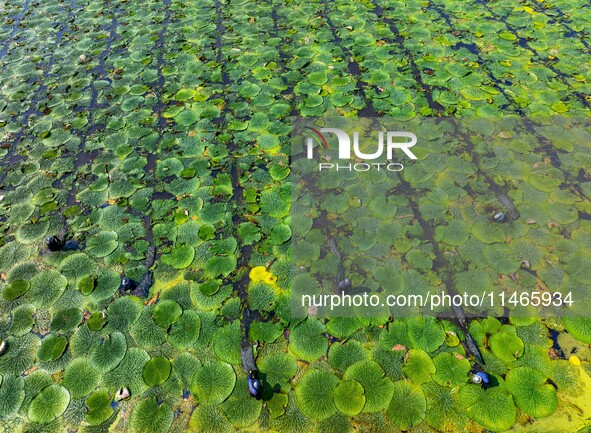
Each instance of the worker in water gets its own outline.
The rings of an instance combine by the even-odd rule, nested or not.
[[[478,371],[473,370],[472,372],[471,381],[476,384],[481,385],[481,387],[485,388],[489,386],[490,384],[490,378],[488,374],[480,369],[476,370]]]
[[[263,389],[262,384],[258,376],[258,370],[250,370],[248,380],[248,385],[249,393],[258,400],[261,399]]]

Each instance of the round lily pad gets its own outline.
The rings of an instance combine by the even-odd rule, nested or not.
[[[461,386],[459,394],[461,404],[467,412],[469,417],[485,428],[495,432],[499,432],[507,430],[515,423],[516,417],[516,410],[511,396],[506,390],[504,386],[500,386],[492,387],[486,390],[478,385],[470,384]]]
[[[290,389],[289,383],[296,373],[297,369],[297,365],[295,359],[286,353],[276,352],[264,357],[258,364],[259,370],[266,375],[265,380],[272,389],[279,389],[285,392]]]
[[[72,331],[79,325],[82,320],[83,316],[83,311],[76,307],[72,307],[68,308],[59,310],[53,315],[51,323],[51,332],[60,332],[64,333],[67,332]]]
[[[189,423],[189,427],[193,432],[232,433],[234,430],[232,425],[223,412],[220,406],[206,406],[200,405],[194,410]]]
[[[239,364],[241,359],[241,354],[240,350],[242,338],[242,333],[239,321],[234,321],[233,323],[225,326],[218,330],[214,335],[212,343],[214,352],[220,360],[233,364]]]
[[[156,397],[152,397],[147,399],[139,401],[133,408],[129,420],[129,424],[128,428],[130,433],[167,433],[174,419],[174,414],[172,408],[166,403],[158,403]]]
[[[325,355],[328,348],[328,340],[323,334],[326,330],[323,323],[316,319],[308,318],[293,328],[290,335],[289,348],[297,357],[307,361],[313,361]]]
[[[90,426],[95,426],[99,425],[110,418],[114,411],[113,407],[111,406],[112,398],[107,389],[103,388],[94,392],[85,400],[85,404],[88,409],[85,416],[86,420]]]
[[[414,426],[418,425],[425,417],[427,407],[424,393],[420,387],[404,380],[401,380],[394,383],[392,389],[392,397],[386,412],[389,419],[395,426],[403,430],[407,430]]]
[[[417,384],[421,384],[430,380],[432,374],[434,374],[436,370],[432,360],[426,352],[418,349],[411,349],[406,363],[403,368],[404,374],[412,381]]]
[[[467,359],[458,357],[454,354],[448,353],[442,353],[433,358],[433,361],[436,371],[432,379],[437,383],[443,386],[456,386],[467,382],[469,372],[471,367],[470,363]]]
[[[547,378],[545,374],[539,371],[529,367],[521,367],[510,370],[506,377],[506,384],[507,390],[513,395],[516,405],[530,416],[540,418],[550,416],[556,411],[558,402],[556,390],[551,384],[547,383]]]
[[[143,370],[144,366],[150,357],[145,350],[135,347],[128,349],[126,354],[122,361],[112,370],[103,374],[103,384],[110,389],[119,389],[126,386],[130,391],[132,395],[139,395],[147,388],[143,379]]]
[[[126,332],[132,324],[134,324],[138,319],[141,313],[143,305],[139,298],[133,297],[123,297],[117,299],[108,306],[108,315],[109,319],[108,328],[122,332]]]
[[[252,426],[259,418],[262,407],[262,401],[252,398],[248,390],[247,378],[244,376],[238,378],[234,390],[228,399],[221,404],[221,408],[228,419],[235,427],[242,428],[246,428]]]
[[[310,370],[301,377],[296,386],[295,393],[298,405],[304,414],[316,420],[321,420],[329,417],[335,413],[337,409],[334,403],[334,392],[339,381],[337,377],[323,370]]]
[[[444,227],[444,233],[443,240],[446,244],[454,246],[458,246],[463,244],[467,241],[470,236],[470,228],[466,222],[456,219],[451,221],[448,225]]]
[[[210,278],[218,278],[220,275],[227,276],[236,268],[237,263],[236,256],[215,256],[211,258],[205,262],[205,274]]]
[[[20,226],[17,230],[15,234],[16,240],[21,243],[26,244],[31,244],[42,239],[47,233],[49,226],[49,221],[42,221],[44,220],[33,223],[28,223]]]
[[[11,312],[12,318],[12,322],[10,328],[10,335],[17,337],[23,336],[29,332],[32,328],[35,322],[34,315],[37,309],[31,304],[24,304],[14,308]]]
[[[317,86],[321,86],[327,83],[328,79],[326,69],[321,69],[314,72],[309,73],[306,77],[306,78],[308,82]]]
[[[181,306],[176,302],[172,300],[165,299],[158,302],[154,308],[152,312],[152,316],[155,323],[159,326],[163,328],[167,329],[180,318],[183,313]]]
[[[101,340],[101,343],[93,348],[89,357],[92,364],[99,372],[103,373],[114,369],[123,359],[127,350],[127,342],[125,337],[122,333],[116,332]]]
[[[46,424],[61,416],[65,411],[70,401],[70,395],[66,388],[58,384],[53,384],[43,389],[31,402],[28,409],[28,419],[33,422],[41,424]]]
[[[180,244],[175,247],[170,253],[163,255],[161,259],[163,263],[176,269],[183,269],[188,267],[192,263],[195,256],[195,252],[194,248],[190,245],[184,244]]]
[[[0,417],[9,417],[15,414],[19,409],[25,397],[24,384],[23,378],[7,375],[0,379]]]
[[[29,374],[24,378],[24,382],[25,398],[22,403],[20,410],[26,413],[31,402],[43,389],[53,384],[53,380],[50,374],[43,370],[35,370]]]
[[[199,336],[201,321],[199,314],[197,312],[190,310],[185,310],[181,316],[171,327],[168,333],[168,341],[177,348],[182,350],[190,348],[197,340]]]
[[[263,282],[258,283],[250,284],[248,290],[248,301],[250,306],[253,310],[257,310],[263,312],[267,312],[272,310],[275,304],[276,295],[274,290],[272,286],[268,284]]]
[[[351,380],[342,380],[337,386],[334,391],[334,402],[337,410],[348,416],[355,416],[361,412],[365,404],[364,388],[357,381]]]
[[[278,148],[280,143],[279,139],[276,135],[268,134],[260,134],[257,139],[257,143],[262,149],[267,150],[272,150]]]
[[[235,386],[236,378],[234,371],[229,364],[219,361],[210,361],[203,364],[197,368],[193,376],[191,386],[191,393],[195,395],[199,403],[206,405],[215,405],[219,404],[228,398]]]
[[[346,370],[342,379],[354,380],[361,384],[364,390],[366,401],[363,411],[371,413],[381,411],[387,407],[393,392],[393,385],[391,380],[385,376],[383,369],[376,362],[367,360],[355,363]]]
[[[249,335],[252,341],[261,341],[267,343],[271,343],[275,341],[283,334],[284,328],[280,323],[273,323],[256,321],[251,324],[249,331]]]
[[[416,317],[412,317],[407,320],[407,330],[409,338],[413,346],[417,349],[421,349],[427,352],[432,352],[441,346],[445,338],[445,334],[442,326],[433,316],[418,316]]]
[[[94,312],[88,319],[87,324],[89,329],[93,331],[98,331],[102,329],[106,323],[107,321],[107,317],[105,313],[101,312]]]
[[[67,285],[67,279],[56,270],[44,270],[35,275],[31,280],[31,287],[28,294],[30,301],[38,307],[48,307],[54,304],[62,295]]]
[[[86,244],[86,250],[92,255],[96,257],[101,258],[105,257],[112,253],[118,246],[118,236],[116,232],[112,231],[105,231],[99,233],[93,237],[89,238]]]
[[[504,325],[500,330],[492,335],[489,340],[489,344],[492,352],[496,357],[506,362],[510,362],[520,357],[524,351],[524,343],[517,335],[515,327],[508,325]]]
[[[95,273],[96,265],[85,253],[77,253],[65,258],[60,264],[60,272],[68,278],[75,280],[87,275],[91,275]]]
[[[54,361],[61,357],[65,350],[67,343],[67,338],[64,336],[58,336],[54,334],[51,334],[44,338],[38,352],[38,357],[40,361],[45,362],[49,362]]]
[[[30,286],[29,281],[25,280],[13,280],[9,285],[5,287],[2,293],[2,296],[5,300],[10,301],[16,299],[24,294],[29,290]]]
[[[328,361],[333,368],[344,371],[350,366],[360,361],[367,359],[367,355],[366,351],[358,341],[350,340],[345,344],[337,342],[332,344],[329,350],[328,357]]]
[[[279,181],[284,179],[289,175],[290,171],[289,167],[285,165],[277,164],[273,165],[269,168],[269,173],[271,176],[273,180]]]
[[[174,99],[178,101],[184,101],[188,100],[192,98],[196,95],[196,91],[193,89],[181,89],[175,94]]]
[[[80,291],[83,295],[90,295],[93,291],[95,288],[95,279],[91,276],[87,275],[79,279],[76,283],[76,289]]]
[[[562,318],[562,321],[567,331],[572,335],[578,340],[587,344],[591,344],[591,318],[581,317],[571,317],[567,316]]]
[[[5,339],[6,348],[0,359],[0,374],[4,375],[8,374],[16,376],[20,375],[32,366],[35,360],[39,344],[39,337],[33,334],[25,333],[22,337],[11,336]]]
[[[70,392],[73,398],[78,398],[88,395],[98,384],[100,380],[100,373],[91,363],[87,358],[76,358],[64,369],[63,384]]]
[[[150,359],[145,365],[143,371],[143,377],[144,381],[147,385],[151,387],[156,386],[163,383],[167,380],[170,375],[171,371],[171,364],[169,360],[161,356],[157,356]]]

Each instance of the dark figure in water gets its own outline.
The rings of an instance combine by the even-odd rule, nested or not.
[[[471,382],[481,386],[481,387],[486,388],[490,385],[490,379],[489,375],[485,372],[477,365],[471,371],[471,379],[470,377]]]
[[[129,277],[125,276],[123,276],[121,280],[121,284],[120,289],[123,291],[131,291],[135,288],[135,284]]]
[[[53,252],[61,250],[64,246],[65,245],[65,241],[61,239],[57,236],[51,236],[46,239],[46,244],[49,250]]]
[[[80,248],[78,241],[72,240],[66,241],[64,236],[51,236],[46,239],[46,244],[49,250],[53,252],[62,250],[65,251],[79,250]]]
[[[242,325],[243,329],[243,336],[241,344],[241,362],[243,371],[248,374],[248,388],[250,395],[256,398],[257,400],[262,398],[263,390],[263,385],[258,375],[258,368],[256,364],[253,347],[250,343],[248,336],[251,322],[253,318],[251,311],[247,308],[245,311]]]
[[[248,380],[248,385],[249,393],[258,400],[262,398],[263,387],[261,382],[258,376],[258,370],[250,370]]]
[[[500,212],[495,212],[495,213],[492,218],[493,222],[501,223],[506,221],[506,216],[504,213],[499,211]]]
[[[132,280],[127,276],[123,276],[121,282],[120,290],[126,292],[130,292],[131,295],[141,297],[147,297],[150,288],[153,284],[153,271],[149,268],[154,264],[155,258],[155,248],[151,245],[148,249],[146,261],[146,266],[147,270],[139,284]]]
[[[244,340],[241,346],[241,361],[243,369],[248,375],[248,388],[250,395],[259,400],[262,396],[263,388],[262,383],[258,376],[258,370],[254,356],[252,347],[247,340]]]

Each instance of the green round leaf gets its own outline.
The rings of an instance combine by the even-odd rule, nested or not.
[[[130,416],[128,429],[130,433],[167,433],[173,421],[174,417],[173,411],[169,405],[165,403],[158,403],[156,397],[152,397],[147,399],[139,401],[133,408]]]
[[[504,386],[498,386],[489,388],[485,390],[478,385],[470,384],[461,386],[459,394],[461,404],[467,412],[469,417],[485,428],[495,432],[499,432],[507,430],[515,423],[516,417],[516,410],[511,395],[506,391]]]
[[[324,324],[317,319],[312,318],[308,318],[295,326],[290,333],[289,348],[297,357],[306,361],[313,361],[325,355],[328,347],[328,340],[323,334],[326,330]]]
[[[112,231],[104,231],[88,239],[86,246],[87,251],[92,255],[99,258],[105,257],[112,253],[118,246],[118,236],[116,232]]]
[[[163,328],[167,329],[180,318],[183,313],[181,306],[175,301],[165,299],[158,302],[154,308],[152,312],[152,316],[155,323],[159,326]]]
[[[353,380],[342,380],[337,386],[334,391],[334,400],[337,410],[349,416],[355,416],[361,412],[365,404],[364,388],[357,382]]]
[[[363,361],[367,359],[367,354],[362,345],[358,341],[350,340],[345,344],[337,342],[332,344],[329,350],[328,357],[328,361],[333,368],[344,371],[350,366],[360,361]]]
[[[222,411],[220,406],[205,406],[201,405],[196,407],[191,417],[189,424],[189,428],[191,432],[216,433],[232,433],[234,430],[230,422]]]
[[[151,387],[156,386],[166,381],[170,375],[171,371],[171,365],[169,360],[161,356],[156,357],[152,358],[145,364],[143,371],[143,377],[144,381],[147,385]]]
[[[273,389],[279,389],[284,392],[289,391],[290,387],[289,383],[296,373],[297,369],[297,364],[295,360],[286,353],[276,352],[264,357],[258,364],[259,370],[265,374],[265,381]]]
[[[495,356],[505,362],[511,362],[518,358],[523,354],[524,348],[524,343],[517,335],[515,326],[505,325],[500,330],[492,335],[489,340],[490,349]]]
[[[22,377],[6,376],[0,378],[0,417],[8,417],[14,415],[19,409],[25,397],[24,382]]]
[[[44,389],[32,400],[28,410],[28,419],[33,422],[41,424],[46,424],[61,416],[65,411],[70,401],[70,395],[65,387],[57,384],[53,384]]]
[[[427,352],[433,352],[442,345],[445,339],[445,333],[440,323],[433,316],[419,316],[415,317],[412,317],[407,320],[407,330],[409,338],[414,348],[423,350]]]
[[[105,325],[107,321],[107,315],[102,312],[94,312],[88,319],[87,324],[89,329],[93,331],[100,331]]]
[[[383,369],[376,362],[367,360],[355,363],[346,370],[342,379],[347,379],[354,380],[361,384],[364,390],[366,402],[362,412],[379,412],[387,407],[393,392],[393,385],[391,380],[385,376]]]
[[[90,356],[90,360],[93,366],[95,366],[99,372],[103,373],[114,369],[123,359],[127,351],[127,342],[125,337],[122,333],[114,332],[114,333],[101,340],[100,344],[95,346],[92,350]]]
[[[95,280],[93,277],[89,276],[85,276],[81,278],[76,282],[76,289],[80,291],[83,295],[88,295],[92,293],[95,287]]]
[[[3,289],[2,295],[5,300],[10,301],[16,299],[24,294],[29,290],[30,286],[29,281],[25,280],[13,280],[8,286]]]
[[[471,366],[469,361],[465,358],[461,359],[454,354],[448,353],[441,353],[432,360],[436,370],[433,376],[433,380],[437,383],[443,386],[448,386],[452,387],[466,383]]]
[[[63,384],[70,392],[73,398],[78,398],[88,395],[98,384],[100,380],[100,373],[91,363],[87,358],[76,358],[65,369],[63,377]]]
[[[329,417],[337,411],[333,399],[334,390],[339,382],[337,377],[323,370],[310,370],[301,377],[298,382],[295,389],[295,393],[298,405],[304,414],[316,420],[321,420]]]
[[[51,320],[51,332],[68,332],[72,331],[82,322],[82,318],[83,312],[80,308],[74,307],[64,308],[63,310],[59,310],[55,312]]]
[[[425,417],[427,405],[423,391],[420,387],[404,380],[400,380],[393,384],[392,398],[386,411],[388,417],[395,426],[403,430],[407,430],[414,426],[418,425]]]
[[[552,415],[556,410],[558,405],[556,390],[551,384],[547,383],[547,378],[545,374],[539,371],[529,367],[521,367],[510,370],[506,377],[506,385],[507,389],[513,396],[518,407],[530,416],[542,418]]]
[[[432,360],[427,353],[419,349],[410,349],[407,361],[403,368],[404,373],[410,380],[419,385],[430,380],[432,374],[434,374],[436,370]]]
[[[135,297],[123,297],[117,299],[108,306],[108,318],[109,316],[108,328],[122,332],[126,332],[132,324],[134,324],[138,319],[141,313],[143,305],[140,299]]]
[[[41,362],[49,362],[54,361],[61,357],[65,350],[67,343],[67,338],[64,336],[59,336],[59,337],[54,334],[51,334],[44,338],[38,352],[38,357]]]
[[[111,405],[112,398],[107,389],[103,388],[92,393],[85,401],[85,405],[87,406],[88,410],[86,414],[86,421],[92,426],[96,426],[101,424],[105,421],[110,418],[114,411]]]
[[[190,245],[184,244],[180,244],[175,247],[170,253],[163,255],[161,259],[163,263],[176,269],[183,269],[188,267],[192,263],[195,256],[195,252],[194,248]]]
[[[248,391],[247,377],[243,376],[238,379],[234,390],[228,399],[221,404],[222,409],[228,419],[235,427],[242,428],[246,428],[254,424],[259,418],[262,407],[262,401],[253,398]]]
[[[96,269],[96,265],[85,253],[77,253],[65,258],[60,264],[60,272],[68,278],[75,280],[84,276],[94,274]]]
[[[30,301],[38,307],[48,307],[54,304],[62,295],[67,285],[67,279],[56,270],[44,270],[35,275],[31,280],[31,288],[28,294]]]
[[[20,375],[32,366],[35,360],[39,344],[39,337],[33,334],[27,333],[20,337],[12,336],[5,339],[7,348],[0,358],[0,374],[4,375],[8,374],[16,376]]]
[[[212,344],[214,352],[220,360],[233,364],[240,364],[241,360],[241,350],[240,350],[242,338],[242,333],[239,321],[234,321],[233,323],[225,326],[217,331],[214,336]]]
[[[181,316],[171,327],[168,334],[168,340],[172,345],[181,350],[184,350],[189,348],[198,340],[201,323],[200,316],[195,311],[189,310],[185,310]]]
[[[570,317],[566,316],[561,319],[566,329],[572,336],[578,340],[587,344],[591,344],[591,318],[583,317]]]
[[[229,364],[219,361],[210,361],[203,364],[197,368],[193,376],[191,386],[191,391],[196,397],[199,403],[206,405],[216,405],[226,400],[233,390],[236,382],[236,377],[233,369]]]

